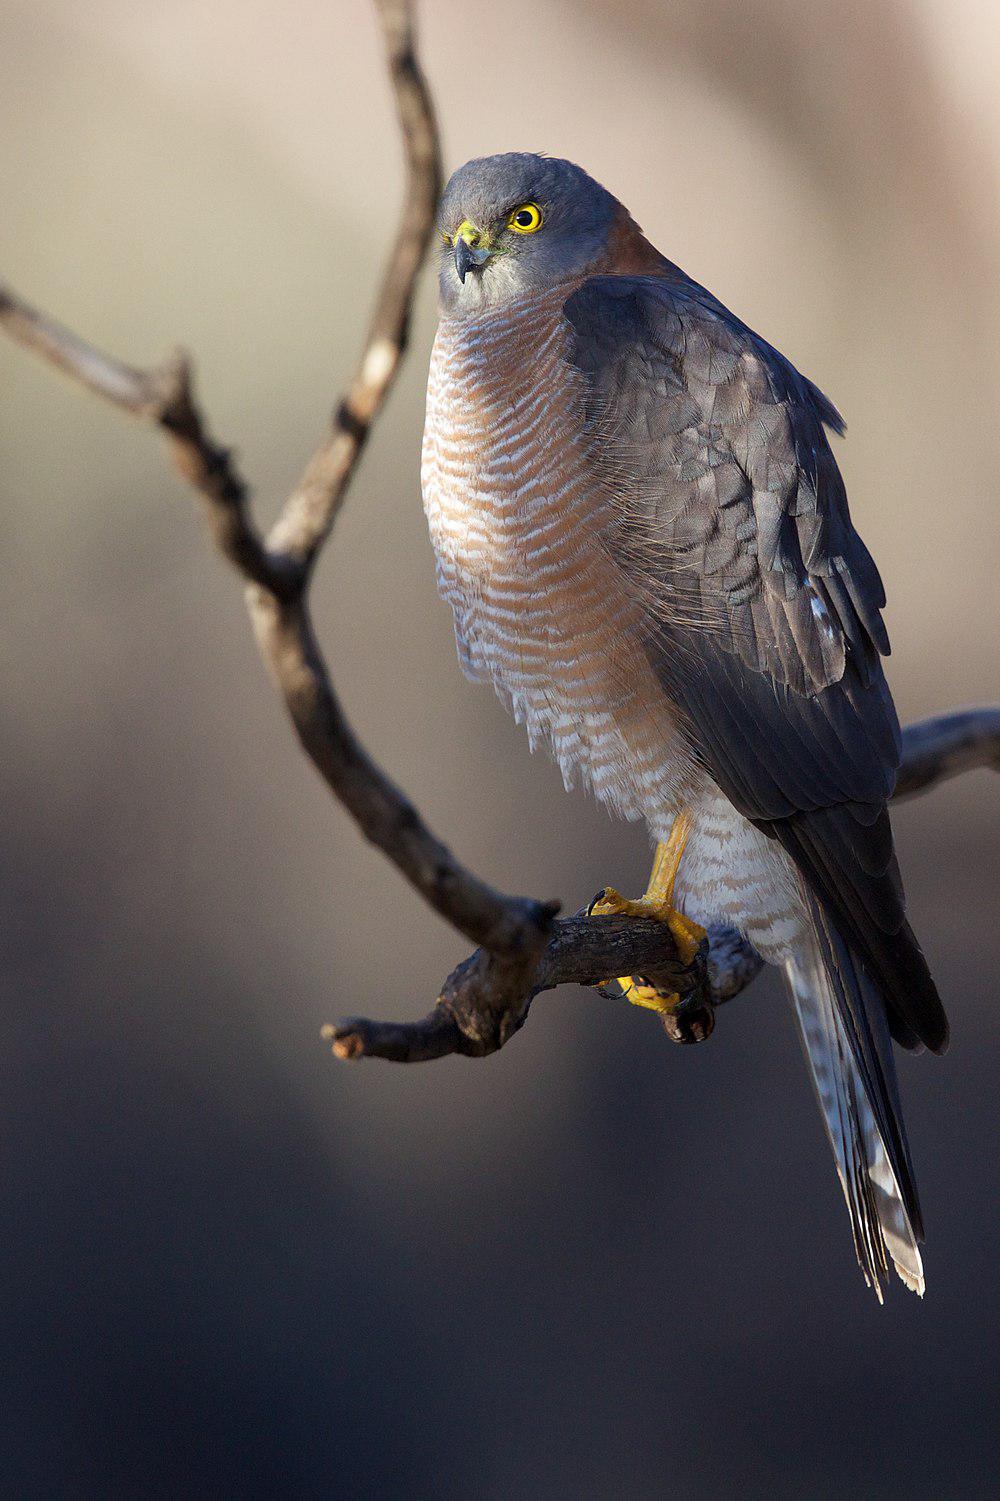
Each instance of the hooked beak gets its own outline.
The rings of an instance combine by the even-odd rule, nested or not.
[[[460,280],[463,284],[470,269],[479,269],[487,262],[493,253],[486,236],[467,223],[461,226],[453,241],[453,253],[456,270]]]

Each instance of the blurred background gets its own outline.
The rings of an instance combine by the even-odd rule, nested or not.
[[[208,548],[189,497],[164,464],[159,442],[0,340],[3,990],[0,1494],[16,1497],[826,1498],[996,1496],[998,1480],[997,1111],[1000,787],[980,772],[900,808],[895,824],[914,917],[953,1018],[949,1057],[899,1060],[929,1235],[925,1303],[894,1285],[885,1310],[864,1289],[827,1146],[780,988],[767,977],[723,1013],[710,1047],[675,1050],[648,1014],[569,989],[537,1002],[528,1026],[499,1057],[413,1067],[335,1064],[319,1041],[320,1024],[340,1014],[421,1015],[464,947],[360,840],[300,754],[258,662],[235,581]],[[903,720],[997,696],[1000,19],[991,0],[516,0],[490,7],[426,0],[422,55],[439,102],[448,168],[479,152],[533,148],[577,158],[624,200],[657,244],[790,356],[846,413],[850,438],[839,447],[856,517],[888,581],[893,683]],[[178,341],[192,348],[214,431],[237,446],[268,520],[312,447],[353,361],[401,192],[400,155],[372,17],[364,0],[4,0],[0,79],[0,268],[21,293],[129,360],[152,362]],[[497,884],[578,906],[605,882],[642,889],[646,838],[563,788],[490,696],[461,678],[420,509],[418,453],[435,288],[425,279],[412,354],[316,581],[316,611],[338,685],[362,735],[461,855]]]

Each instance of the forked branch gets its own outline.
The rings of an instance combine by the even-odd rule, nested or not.
[[[756,954],[729,929],[711,930],[709,949],[689,970],[680,966],[668,931],[654,922],[582,914],[557,922],[558,904],[502,894],[460,863],[358,740],[340,704],[314,634],[307,603],[312,569],[339,513],[366,439],[385,402],[406,347],[416,280],[433,227],[441,181],[439,141],[430,94],[417,59],[408,0],[375,0],[406,159],[406,186],[402,217],[357,371],[322,440],[265,540],[249,515],[247,488],[229,451],[213,440],[195,398],[190,363],[179,353],[154,370],[140,371],[104,353],[0,286],[0,326],[16,341],[122,411],[163,430],[176,468],[201,499],[214,543],[247,583],[247,601],[258,645],[307,755],[364,835],[381,849],[433,908],[479,949],[452,973],[428,1018],[404,1025],[355,1020],[324,1029],[336,1055],[414,1061],[455,1053],[479,1056],[495,1051],[521,1026],[534,995],[565,983],[595,985],[610,974],[664,974],[687,999],[672,1032],[680,1041],[698,1040],[710,1031],[714,1005],[738,993],[761,966]],[[900,795],[910,794],[978,764],[1000,768],[1000,709],[977,709],[926,721],[907,730]]]

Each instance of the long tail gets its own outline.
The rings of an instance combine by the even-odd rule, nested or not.
[[[857,1257],[867,1282],[882,1302],[881,1276],[887,1273],[889,1258],[906,1287],[923,1296],[925,1280],[917,1242],[923,1239],[922,1224],[899,1101],[892,1045],[883,997],[817,904],[812,904],[812,927],[809,939],[785,967],[810,1068],[851,1219]]]

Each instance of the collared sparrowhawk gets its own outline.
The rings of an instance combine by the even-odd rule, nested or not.
[[[660,847],[648,898],[635,904],[606,892],[598,911],[658,911],[686,950],[712,921],[734,926],[787,979],[849,1210],[860,1267],[877,1292],[889,1258],[908,1287],[923,1292],[920,1213],[898,1095],[892,1045],[945,1049],[947,1018],[907,919],[887,810],[900,754],[899,726],[880,662],[888,650],[880,576],[854,525],[827,433],[844,431],[835,406],[779,353],[648,243],[621,203],[573,163],[524,153],[472,160],[453,175],[441,202],[440,320],[429,375],[421,484],[443,593],[453,612],[460,659],[468,675],[491,682],[535,743],[549,741],[569,786],[578,780],[623,817],[643,819]],[[647,985],[622,983],[632,1000],[657,1005]]]

